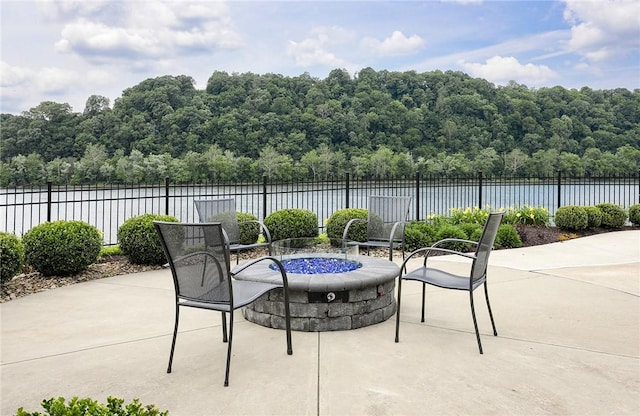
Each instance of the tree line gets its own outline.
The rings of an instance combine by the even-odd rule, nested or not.
[[[460,72],[375,71],[367,67],[353,76],[343,69],[335,69],[324,79],[315,78],[306,73],[295,77],[267,74],[213,72],[204,89],[196,89],[194,80],[186,75],[151,78],[125,90],[111,108],[108,98],[96,95],[88,97],[83,113],[74,113],[70,105],[46,101],[19,115],[1,114],[0,185],[37,185],[51,180],[54,184],[109,182],[154,182],[169,177],[175,182],[236,181],[255,180],[263,175],[274,179],[343,177],[347,171],[354,177],[411,177],[418,171],[425,175],[463,175],[480,171],[487,175],[542,175],[559,169],[568,175],[594,176],[635,173],[640,169],[640,90],[567,89],[560,87],[533,89],[514,82],[502,87]]]

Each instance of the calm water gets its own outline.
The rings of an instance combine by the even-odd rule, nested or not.
[[[90,223],[103,232],[105,244],[115,244],[117,240],[117,229],[128,218],[146,213],[169,213],[184,222],[194,222],[198,220],[193,203],[194,199],[207,199],[233,196],[236,200],[237,210],[251,213],[261,219],[266,214],[285,208],[302,208],[316,213],[320,229],[333,212],[346,207],[346,191],[336,186],[330,189],[310,190],[306,188],[271,186],[267,188],[266,207],[263,200],[262,187],[258,185],[248,185],[240,187],[170,187],[167,200],[164,186],[149,186],[140,188],[63,190],[52,192],[51,219],[80,220]],[[373,189],[350,189],[350,208],[367,208],[367,195],[400,195],[414,197],[408,219],[423,219],[432,214],[447,214],[451,208],[481,207],[494,209],[528,205],[536,207],[546,207],[553,216],[558,205],[557,185],[553,183],[534,184],[494,183],[485,183],[482,190],[482,205],[477,185],[424,186],[419,189],[419,198],[416,198],[415,184],[409,181],[404,185]],[[0,189],[0,230],[21,235],[35,225],[45,222],[47,218],[47,191],[39,189],[29,191]],[[587,184],[563,184],[561,188],[560,205],[593,205],[605,202],[614,203],[627,208],[631,205],[639,203],[639,185],[636,179],[629,183],[591,182]]]

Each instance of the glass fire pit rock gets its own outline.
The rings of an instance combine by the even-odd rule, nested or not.
[[[320,241],[316,238],[292,238],[273,242],[272,248],[274,256],[281,261],[287,273],[308,274],[345,273],[361,268],[362,264],[356,259],[359,255],[359,249],[357,245],[348,245],[341,240]],[[271,268],[276,269],[275,263]]]

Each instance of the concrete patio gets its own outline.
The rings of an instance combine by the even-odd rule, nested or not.
[[[426,323],[419,323],[421,286],[410,282],[404,285],[399,344],[394,342],[395,316],[383,323],[355,330],[317,333],[293,332],[293,356],[286,356],[285,332],[247,323],[237,311],[229,388],[223,387],[226,347],[221,341],[220,314],[204,311],[183,309],[172,374],[166,373],[174,316],[172,279],[168,270],[125,275],[73,285],[21,298],[1,305],[1,415],[12,415],[21,406],[28,411],[42,411],[40,400],[52,397],[90,397],[105,403],[107,395],[154,404],[172,415],[370,415],[483,414],[640,415],[640,230],[597,235],[543,246],[495,251],[490,259],[489,290],[499,336],[494,338],[481,291],[476,294],[479,323],[485,355],[478,354],[466,293],[433,289],[428,292]],[[466,266],[456,258],[438,257],[437,262],[461,270]]]

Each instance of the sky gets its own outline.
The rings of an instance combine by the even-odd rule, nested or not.
[[[558,85],[568,88],[589,87],[593,89],[640,88],[640,0],[579,0],[497,1],[491,0],[355,1],[267,1],[111,0],[0,0],[1,45],[0,54],[0,113],[20,114],[46,101],[71,104],[73,112],[82,112],[90,95],[106,96],[113,104],[123,91],[147,79],[165,75],[188,75],[196,81],[196,88],[204,89],[212,72],[299,75],[306,73],[324,80],[332,69],[345,69],[354,77],[361,68],[394,71],[462,71],[473,77],[483,78],[498,86],[513,81],[533,89]]]

